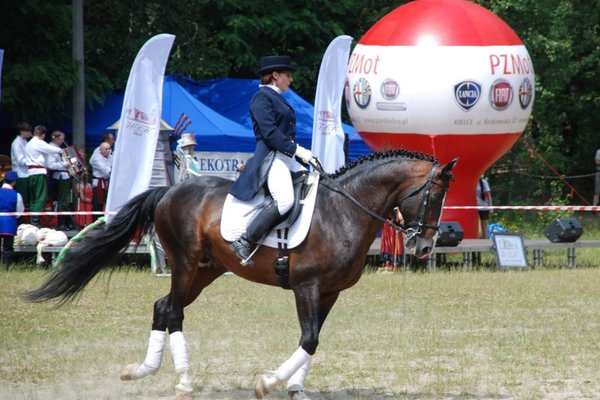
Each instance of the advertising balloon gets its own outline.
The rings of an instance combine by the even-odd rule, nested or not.
[[[400,148],[432,154],[443,164],[459,156],[460,161],[454,172],[456,179],[447,196],[446,205],[459,206],[475,205],[477,180],[485,170],[511,148],[525,128],[533,107],[535,78],[531,58],[521,40],[505,22],[483,7],[465,0],[418,0],[399,7],[382,18],[360,39],[349,60],[348,79],[345,89],[346,104],[353,124],[368,145],[375,150]],[[478,237],[478,218],[476,210],[443,210],[443,221],[459,221],[467,238]]]

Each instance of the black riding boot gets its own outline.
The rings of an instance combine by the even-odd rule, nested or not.
[[[259,212],[259,213],[249,224],[244,234],[236,241],[230,245],[230,249],[243,261],[249,258],[257,242],[274,227],[278,224],[282,217],[278,210],[276,201],[273,202]],[[247,265],[253,265],[254,263],[250,259]]]

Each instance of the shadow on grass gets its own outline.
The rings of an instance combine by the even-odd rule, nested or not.
[[[314,392],[310,391],[306,391],[306,395],[312,400],[344,400],[348,399],[363,400],[415,399],[435,399],[462,400],[507,399],[512,398],[509,396],[496,394],[448,393],[406,392],[387,392],[382,390],[370,389],[348,389],[350,390],[326,391]],[[241,389],[237,390],[226,390],[222,391],[212,390],[205,390],[194,394],[193,400],[205,400],[209,399],[222,400],[231,400],[254,399],[254,390]],[[277,390],[266,396],[265,400],[277,400],[290,399],[286,391]]]

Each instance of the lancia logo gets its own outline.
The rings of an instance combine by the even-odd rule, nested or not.
[[[454,90],[455,98],[458,104],[464,111],[468,111],[474,106],[475,106],[479,99],[481,94],[481,86],[479,83],[472,81],[464,81],[454,86]]]

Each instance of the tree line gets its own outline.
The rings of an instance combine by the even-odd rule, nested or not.
[[[352,35],[356,43],[377,20],[406,1],[394,2],[375,0],[254,0],[181,0],[174,2],[159,0],[95,0],[86,2],[84,7],[86,94],[88,107],[101,106],[105,93],[125,87],[131,64],[139,49],[147,39],[159,33],[173,33],[176,38],[167,66],[167,74],[180,74],[200,80],[221,77],[254,78],[261,56],[269,54],[289,54],[299,69],[294,76],[294,89],[307,100],[313,101],[321,58],[329,42],[340,34]],[[596,130],[600,125],[597,109],[600,96],[600,3],[580,0],[476,0],[508,23],[524,42],[532,58],[536,74],[536,98],[531,122],[519,142],[487,172],[498,204],[527,204],[557,202],[584,204],[581,199],[568,197],[572,190],[554,176],[548,164],[567,177],[592,174],[594,154],[600,143]],[[2,114],[11,124],[21,120],[36,121],[67,121],[71,118],[72,89],[77,75],[71,53],[72,3],[62,0],[10,0],[0,15],[0,47],[5,50],[2,80]],[[593,177],[567,179],[578,191],[591,199]]]

